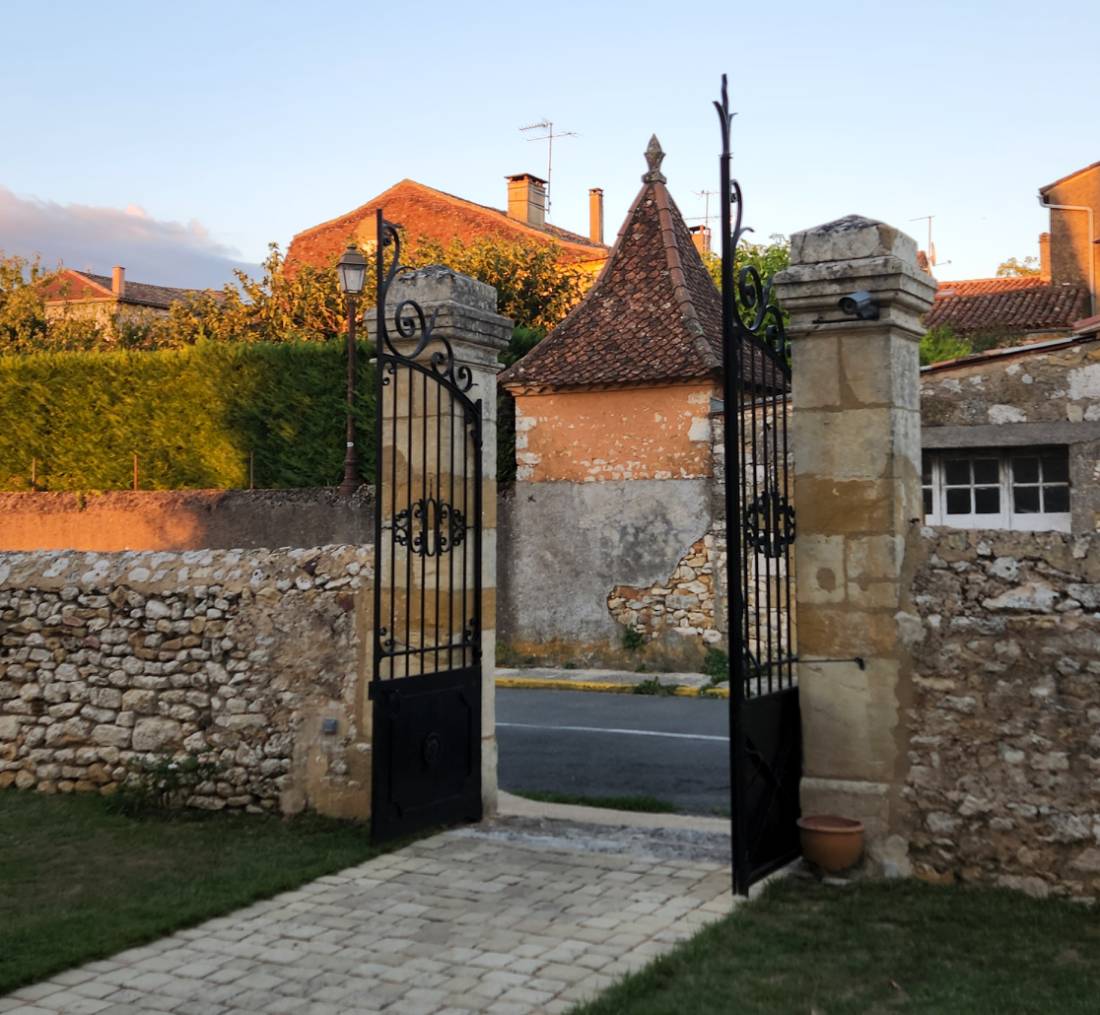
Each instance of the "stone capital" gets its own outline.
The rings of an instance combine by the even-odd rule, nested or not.
[[[855,332],[871,335],[878,331],[915,339],[925,332],[921,319],[932,304],[937,281],[918,266],[915,241],[895,227],[859,216],[851,215],[792,235],[790,267],[775,276],[776,295],[782,308],[790,314],[789,335],[795,339]],[[845,315],[838,306],[840,298],[860,290],[868,292],[879,310],[877,320],[863,320]]]
[[[494,287],[440,265],[433,265],[400,275],[393,281],[387,297],[387,327],[392,339],[396,334],[393,317],[404,300],[412,300],[419,304],[428,320],[435,318],[434,333],[450,342],[457,362],[494,374],[499,371],[498,354],[509,342],[514,322],[497,312],[497,295]],[[377,327],[374,307],[364,312],[365,327],[370,338],[375,341]],[[416,343],[402,340],[394,342],[399,351],[409,353]]]

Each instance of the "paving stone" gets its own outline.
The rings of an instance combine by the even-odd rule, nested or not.
[[[713,858],[695,846],[681,862],[670,859],[670,844],[633,837],[626,848],[609,851],[605,841],[560,826],[533,828],[529,819],[511,820],[447,832],[189,930],[63,974],[0,1001],[0,1014],[136,1015],[140,1012],[173,1012],[177,1015],[386,1015],[564,1014],[576,1001],[592,997],[626,972],[637,969],[701,926],[729,912],[735,902],[729,890],[728,842],[713,848]],[[49,1003],[55,995],[65,1007]]]

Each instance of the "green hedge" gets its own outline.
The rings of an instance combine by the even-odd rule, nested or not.
[[[139,484],[142,489],[248,488],[250,455],[254,457],[255,486],[279,488],[334,485],[341,480],[344,449],[345,352],[343,340],[321,343],[277,344],[201,344],[181,349],[147,352],[48,353],[0,357],[0,489],[32,489],[32,461],[36,463],[34,488],[43,490],[120,489],[132,487],[133,454],[139,455]],[[361,342],[358,417],[362,476],[369,479],[373,465],[373,368],[368,365],[371,347]]]

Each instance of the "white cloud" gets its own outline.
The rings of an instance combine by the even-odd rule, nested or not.
[[[60,203],[19,196],[0,185],[0,251],[30,257],[38,253],[47,267],[61,262],[70,267],[109,275],[112,265],[122,264],[133,281],[185,287],[218,287],[231,280],[234,266],[254,271],[255,266],[239,261],[239,252],[214,240],[206,227],[194,219],[187,223],[155,220],[141,206],[131,203],[124,209]]]

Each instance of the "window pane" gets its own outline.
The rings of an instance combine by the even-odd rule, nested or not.
[[[995,483],[999,483],[999,463],[997,459],[982,458],[973,460],[974,482],[984,484]]]
[[[1046,454],[1042,456],[1043,482],[1068,482],[1069,478],[1068,469],[1068,455],[1065,451]]]
[[[923,511],[926,516],[931,514],[933,509],[933,495],[931,489],[925,488],[923,491]]]
[[[1043,497],[1046,512],[1069,512],[1069,486],[1049,486],[1043,488]]]
[[[950,459],[945,462],[944,472],[946,485],[970,485],[970,461],[966,459]]]
[[[922,455],[922,483],[926,485],[931,485],[932,481],[932,463],[931,456],[926,453]]]
[[[981,487],[974,490],[975,514],[995,514],[1000,512],[1000,487]]]
[[[948,489],[946,492],[946,512],[949,514],[971,514],[971,509],[970,492],[969,488],[963,488],[961,489]]]
[[[1027,456],[1015,456],[1013,460],[1013,482],[1018,483],[1035,483],[1039,481],[1039,457]]]
[[[1016,486],[1014,490],[1014,505],[1016,513],[1037,513],[1040,509],[1038,487],[1024,487]]]

